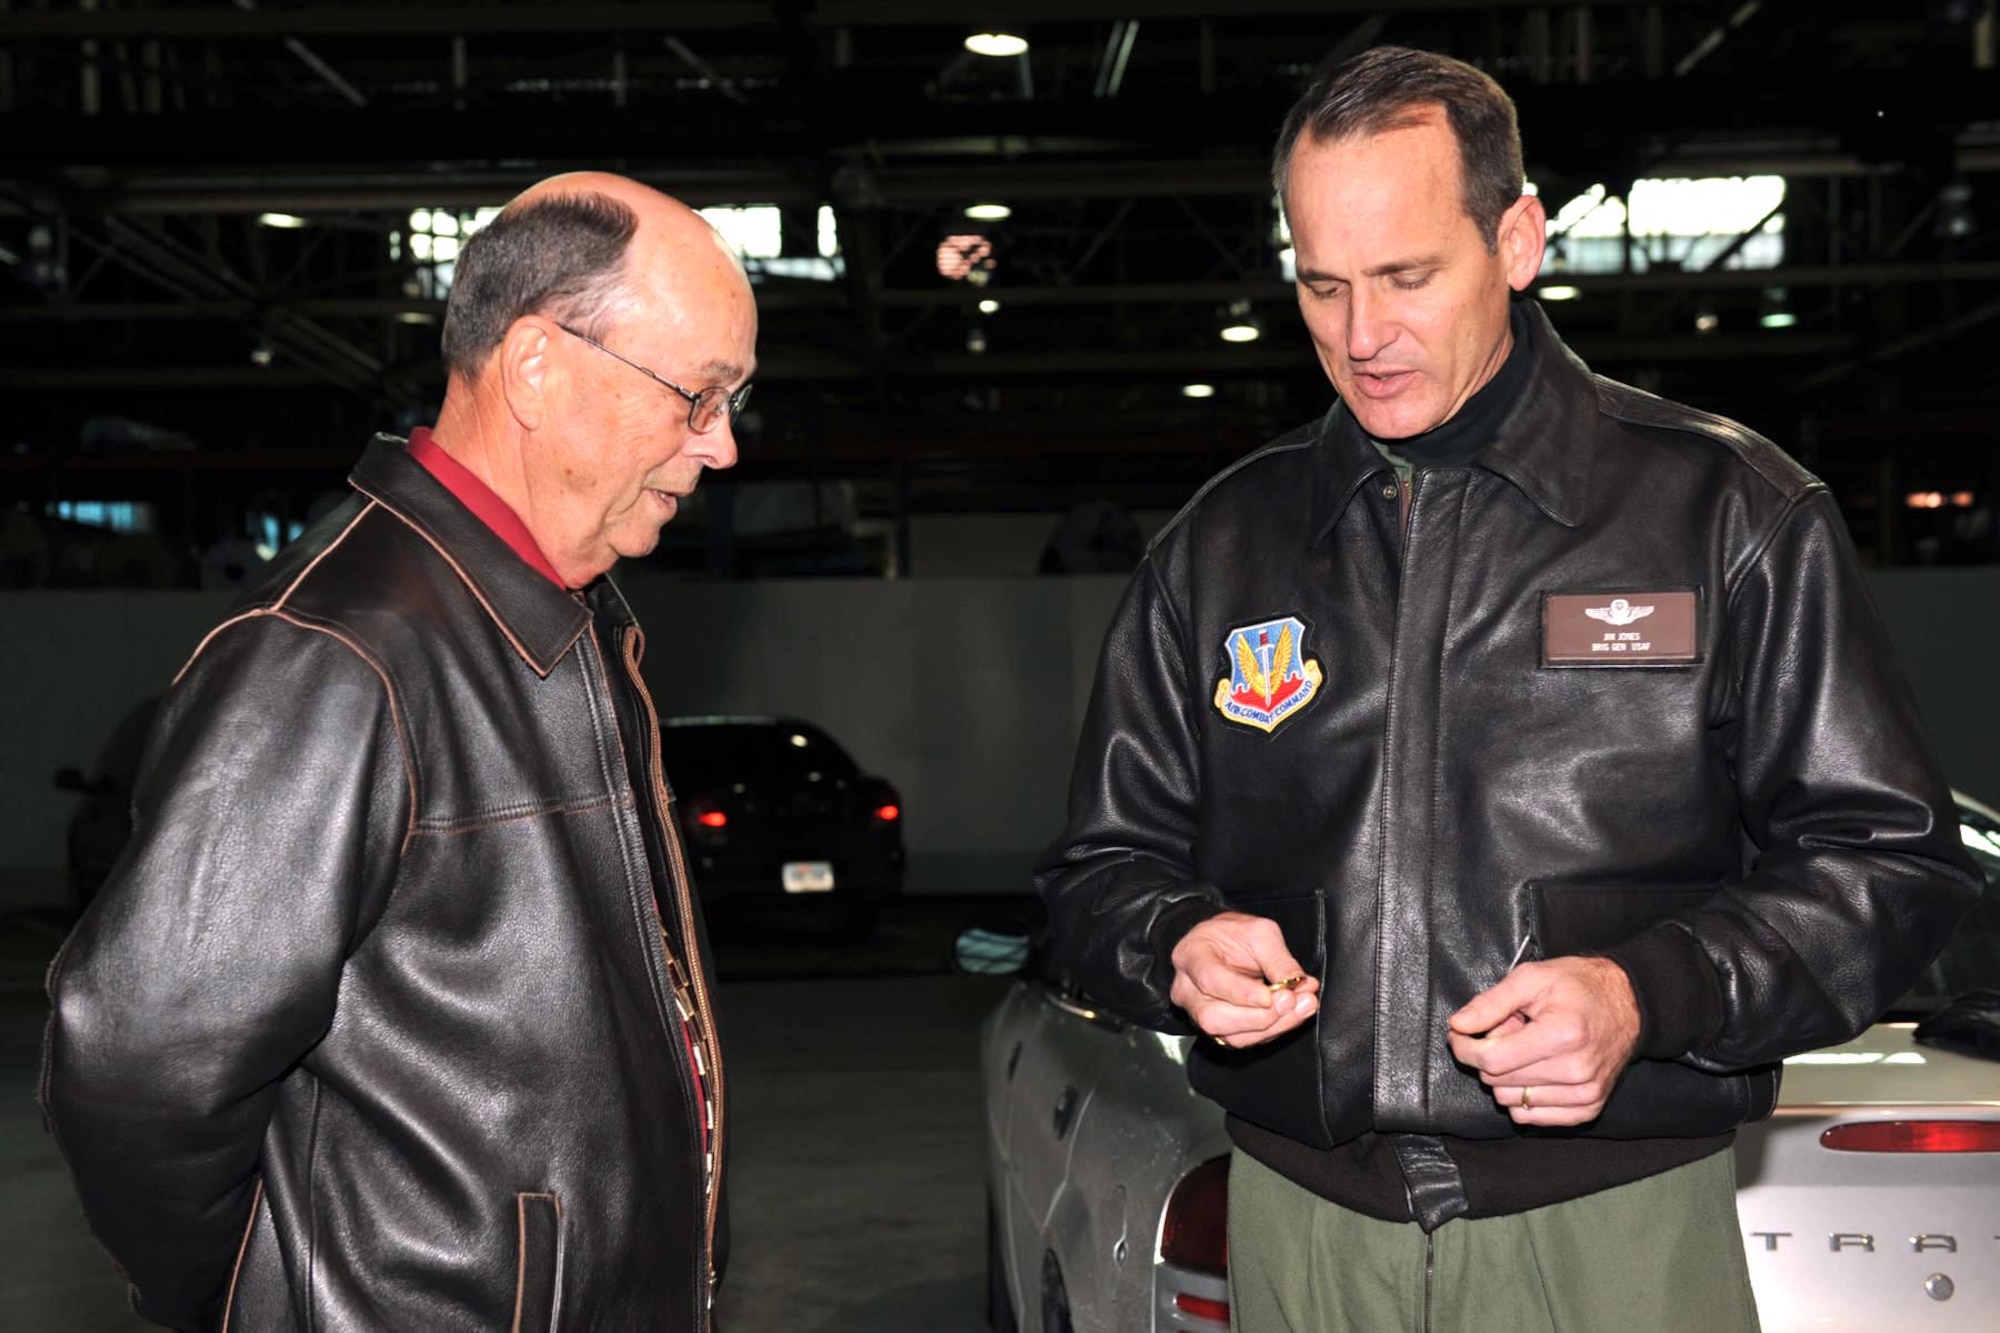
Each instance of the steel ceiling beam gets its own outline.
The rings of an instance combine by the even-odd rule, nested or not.
[[[1576,286],[1588,296],[1629,292],[1709,292],[1780,287],[1803,290],[1833,286],[1906,286],[2000,282],[2000,260],[1783,266],[1777,268],[1592,274],[1548,273],[1536,285]],[[91,302],[73,301],[0,304],[0,323],[237,320],[257,314],[334,318],[388,319],[411,314],[442,319],[443,301],[400,297],[325,298]],[[1244,298],[1270,303],[1291,302],[1294,287],[1270,277],[1238,281],[969,287],[883,288],[873,298],[884,308],[970,308],[986,296],[1013,308],[1223,303]],[[838,284],[785,283],[758,285],[758,307],[767,313],[846,308],[850,303],[850,290]]]
[[[755,0],[649,4],[321,5],[298,9],[245,11],[170,7],[152,8],[16,10],[0,12],[0,40],[177,37],[215,39],[522,34],[650,34],[704,30],[770,30],[780,28],[783,7]],[[980,23],[1079,23],[1127,19],[1154,20],[1214,17],[1216,0],[983,0],[976,10]],[[970,19],[931,0],[822,0],[804,13],[819,28],[903,26],[965,28]],[[1377,12],[1392,0],[1244,0],[1227,8],[1230,17],[1321,17]],[[1544,8],[1548,0],[1393,0],[1396,11],[1436,13]],[[1592,0],[1599,8],[1630,8],[1647,0]],[[1718,2],[1711,7],[1725,13],[1732,5]]]

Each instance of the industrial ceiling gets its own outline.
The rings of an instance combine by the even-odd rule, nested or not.
[[[893,0],[665,3],[0,2],[0,476],[19,501],[150,496],[197,524],[257,493],[321,491],[371,430],[425,421],[442,391],[436,328],[454,238],[528,182],[571,167],[622,170],[699,205],[778,208],[758,274],[762,366],[741,479],[849,479],[897,510],[1063,508],[1085,498],[1171,508],[1208,472],[1331,401],[1294,310],[1268,178],[1269,146],[1284,111],[1321,64],[1385,40],[1447,51],[1492,72],[1519,102],[1530,175],[1553,215],[1577,196],[1607,199],[1628,223],[1563,236],[1542,282],[1555,323],[1597,370],[1749,421],[1837,482],[1864,548],[1897,559],[1903,494],[1912,487],[1999,489],[2000,97],[1994,0],[1744,0],[1570,5],[1326,0],[1012,0],[952,6]],[[1782,177],[1782,203],[1696,245],[1641,233],[1635,180]],[[965,39],[982,31],[1025,38],[1020,55],[975,55]],[[1255,341],[1224,342],[1226,325],[1255,327]]]

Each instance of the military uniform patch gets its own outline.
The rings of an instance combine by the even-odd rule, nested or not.
[[[1222,646],[1229,672],[1218,681],[1212,703],[1223,718],[1269,733],[1316,698],[1323,682],[1322,666],[1304,653],[1305,628],[1300,618],[1288,617],[1231,629]]]

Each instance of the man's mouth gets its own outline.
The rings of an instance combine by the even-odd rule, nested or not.
[[[1356,371],[1354,376],[1357,389],[1365,396],[1378,399],[1391,397],[1399,392],[1414,379],[1415,372],[1410,370],[1392,371]]]
[[[654,488],[647,488],[646,493],[670,515],[677,510],[680,497],[673,492]]]

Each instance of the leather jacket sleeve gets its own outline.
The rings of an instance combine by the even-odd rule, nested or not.
[[[1131,582],[1106,638],[1073,769],[1066,830],[1038,862],[1035,882],[1048,908],[1054,967],[1096,999],[1152,1029],[1187,1034],[1195,1029],[1170,999],[1173,948],[1192,926],[1226,907],[1220,889],[1197,878],[1192,868],[1197,824],[1195,700],[1189,697],[1183,636],[1150,555]]]
[[[175,1328],[210,1328],[220,1322],[256,1198],[264,1136],[284,1074],[308,1055],[333,1023],[343,964],[380,910],[409,825],[413,793],[386,679],[335,630],[281,613],[251,613],[215,631],[163,705],[134,797],[134,835],[103,893],[76,928],[50,973],[52,1007],[41,1092],[46,1121],[75,1177],[87,1221],[132,1285],[133,1305],[144,1317]]]
[[[1757,851],[1749,872],[1686,919],[1665,922],[1607,953],[1631,974],[1642,1012],[1641,1056],[1676,1058],[1722,1073],[1853,1038],[1892,1005],[1943,947],[1960,913],[1979,892],[1980,877],[1961,846],[1952,800],[1922,742],[1923,727],[1833,502],[1824,489],[1812,488],[1787,510],[1728,591],[1733,707],[1724,709],[1721,742],[1735,776],[1744,832]]]

